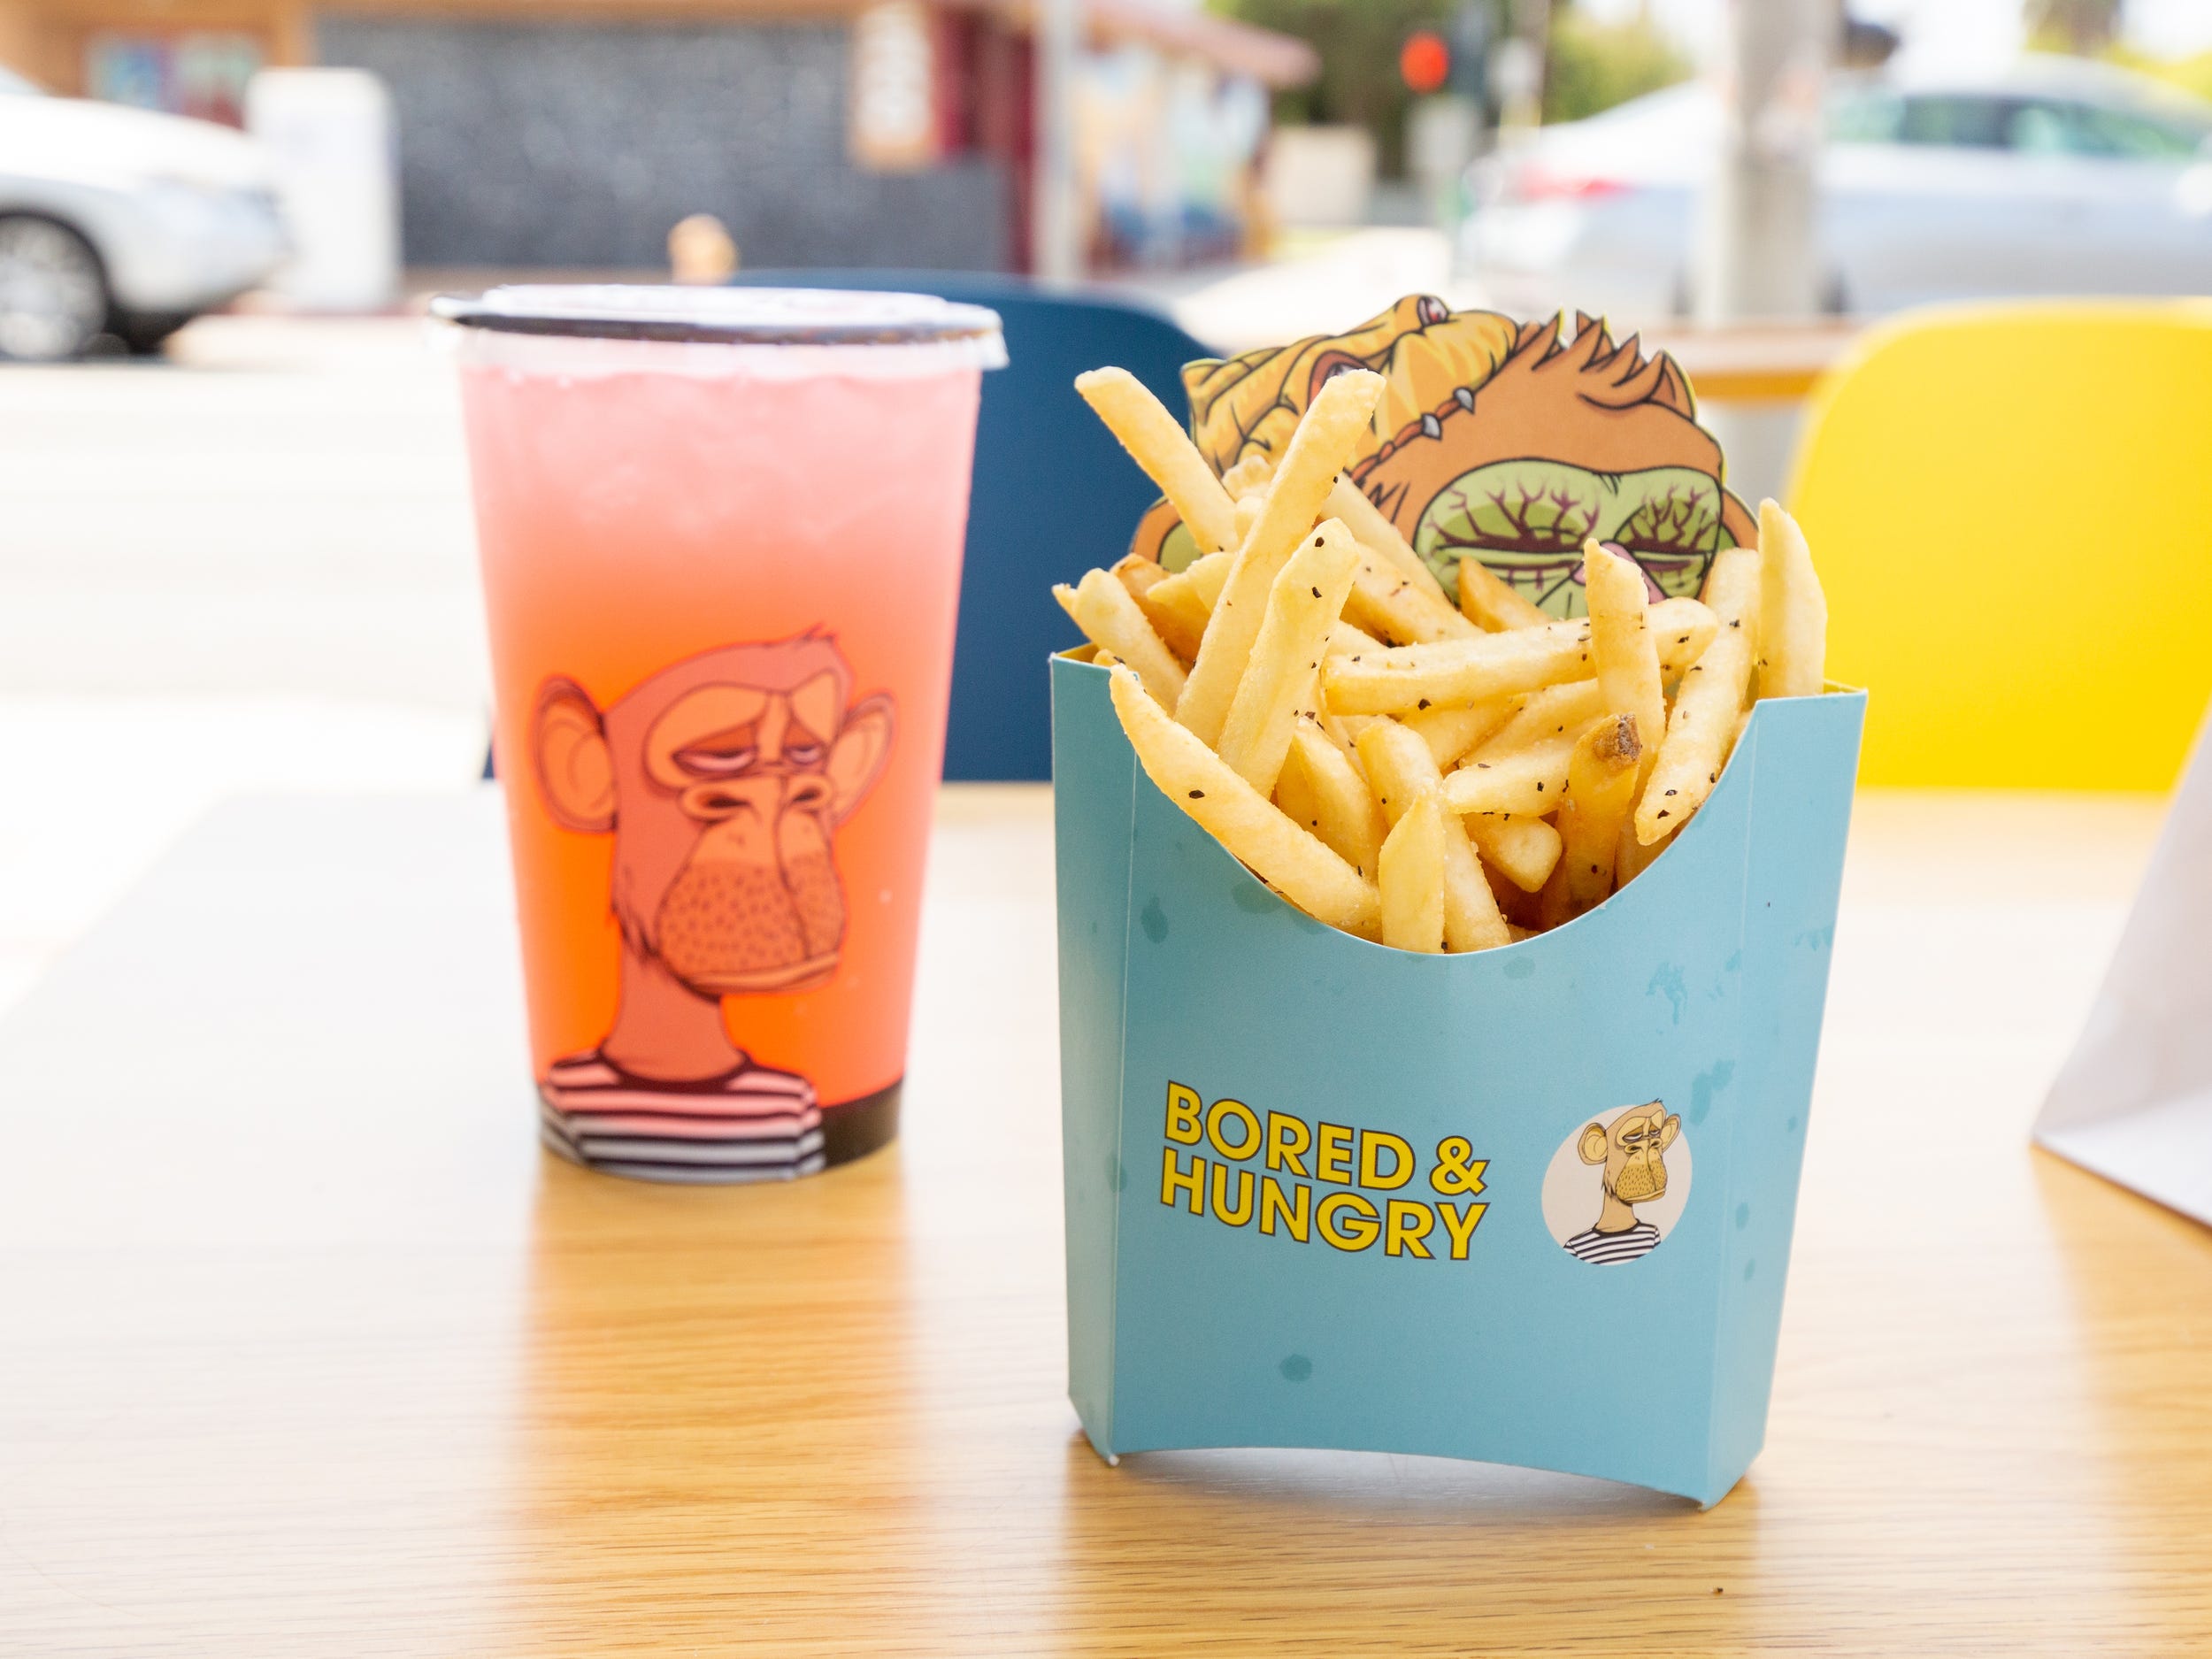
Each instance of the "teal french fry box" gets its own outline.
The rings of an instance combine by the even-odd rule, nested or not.
[[[1857,691],[1760,703],[1709,800],[1646,872],[1589,915],[1511,946],[1457,956],[1395,952],[1323,926],[1284,902],[1153,787],[1117,722],[1103,669],[1060,657],[1052,661],[1070,1391],[1087,1438],[1102,1456],[1169,1448],[1318,1448],[1448,1455],[1603,1477],[1716,1503],[1747,1470],[1764,1433],[1865,696]]]

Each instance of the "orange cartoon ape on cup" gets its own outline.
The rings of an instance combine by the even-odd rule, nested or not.
[[[1634,1205],[1663,1198],[1669,1184],[1664,1156],[1679,1133],[1680,1121],[1660,1100],[1621,1113],[1609,1126],[1593,1121],[1581,1132],[1577,1150],[1585,1164],[1602,1164],[1601,1210],[1593,1226],[1564,1240],[1564,1248],[1581,1261],[1604,1264],[1639,1260],[1661,1240],[1658,1226],[1636,1216]]]
[[[722,998],[807,989],[836,972],[846,926],[845,897],[833,852],[833,835],[879,777],[894,741],[894,710],[887,695],[851,700],[851,672],[831,639],[811,634],[787,641],[723,646],[665,668],[601,710],[580,685],[557,675],[539,687],[530,728],[537,788],[553,820],[571,831],[614,836],[611,901],[620,934],[619,1000],[611,1026],[594,1049],[554,1061],[541,1087],[548,1141],[579,1162],[720,1180],[809,1174],[824,1164],[822,1113],[808,1078],[758,1064],[729,1038]]]

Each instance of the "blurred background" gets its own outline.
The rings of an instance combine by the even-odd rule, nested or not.
[[[488,698],[455,389],[419,317],[426,295],[513,279],[718,280],[786,269],[966,272],[1105,287],[1225,351],[1346,326],[1412,290],[1528,316],[1578,306],[1678,354],[1747,496],[1783,490],[1808,392],[1872,319],[1924,304],[2030,296],[2206,294],[2212,274],[2212,4],[2198,0],[636,0],[616,12],[582,0],[0,0],[0,728],[28,810],[0,817],[0,1006],[210,801],[241,789],[467,787],[482,764]]]

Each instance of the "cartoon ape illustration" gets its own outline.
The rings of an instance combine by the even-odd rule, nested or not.
[[[1664,1195],[1668,1178],[1663,1155],[1679,1133],[1680,1118],[1668,1112],[1663,1102],[1655,1101],[1620,1114],[1609,1127],[1594,1121],[1581,1132],[1577,1148],[1585,1164],[1601,1164],[1602,1205],[1593,1226],[1565,1240],[1564,1248],[1582,1261],[1605,1265],[1632,1261],[1649,1252],[1661,1240],[1656,1225],[1636,1217],[1633,1206]]]
[[[826,981],[836,970],[847,918],[833,836],[880,776],[894,738],[893,706],[886,695],[851,701],[851,672],[831,638],[812,635],[711,649],[658,672],[602,710],[579,685],[551,678],[538,691],[530,732],[538,791],[552,819],[571,832],[614,836],[611,900],[620,933],[619,1001],[611,1027],[595,1049],[555,1061],[541,1087],[548,1140],[580,1162],[666,1179],[729,1180],[810,1173],[824,1164],[822,1114],[808,1079],[758,1064],[729,1041],[721,998],[804,989]]]
[[[1617,345],[1602,325],[1578,313],[1571,342],[1560,317],[1539,326],[1483,311],[1453,313],[1435,296],[1411,296],[1349,333],[1188,365],[1183,372],[1198,446],[1218,472],[1255,452],[1279,458],[1299,419],[1325,380],[1347,368],[1374,369],[1387,381],[1370,442],[1350,474],[1428,563],[1449,592],[1456,592],[1458,560],[1475,556],[1544,611],[1563,618],[1586,612],[1578,576],[1582,544],[1590,536],[1621,547],[1642,566],[1655,595],[1696,594],[1717,550],[1756,542],[1755,520],[1724,484],[1720,448],[1695,422],[1693,394],[1678,368],[1664,352],[1645,357],[1634,337]],[[1197,549],[1164,503],[1142,520],[1133,548],[1175,569],[1188,563]]]

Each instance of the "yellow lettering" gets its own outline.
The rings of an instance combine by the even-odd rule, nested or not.
[[[1279,1216],[1284,1222],[1291,1237],[1302,1243],[1309,1241],[1311,1189],[1303,1184],[1293,1184],[1295,1203],[1284,1196],[1282,1189],[1271,1176],[1263,1176],[1260,1187],[1260,1231],[1271,1236],[1277,1232],[1276,1221]]]
[[[1409,1253],[1423,1259],[1433,1259],[1432,1252],[1422,1241],[1434,1227],[1434,1217],[1426,1202],[1393,1199],[1386,1202],[1385,1243],[1386,1256],[1395,1256]]]
[[[1362,1131],[1359,1139],[1360,1186],[1380,1190],[1394,1190],[1405,1185],[1414,1173],[1415,1157],[1408,1142],[1400,1137],[1383,1132]],[[1387,1149],[1394,1156],[1391,1170],[1386,1174],[1379,1170],[1379,1152]]]
[[[1168,1208],[1176,1208],[1175,1192],[1180,1190],[1188,1192],[1193,1215],[1203,1215],[1206,1160],[1193,1154],[1191,1159],[1192,1167],[1187,1174],[1179,1171],[1178,1153],[1171,1147],[1163,1148],[1164,1160],[1160,1202]]]
[[[1454,1262],[1466,1259],[1469,1244],[1487,1207],[1486,1203],[1474,1202],[1455,1206],[1447,1202],[1439,1202],[1435,1208],[1441,1217],[1450,1239],[1449,1256]]]
[[[1250,1171],[1241,1169],[1232,1171],[1227,1164],[1216,1163],[1212,1170],[1212,1204],[1216,1218],[1232,1226],[1241,1226],[1248,1224],[1252,1218],[1254,1177]],[[1233,1173],[1238,1184],[1238,1204],[1233,1208],[1226,1202],[1225,1179]]]
[[[1256,1114],[1241,1102],[1225,1097],[1216,1102],[1209,1111],[1206,1121],[1206,1133],[1215,1150],[1224,1158],[1237,1160],[1247,1158],[1260,1148],[1261,1138],[1260,1125]],[[1235,1118],[1241,1123],[1244,1132],[1234,1148],[1225,1141],[1221,1132],[1224,1117]]]
[[[1185,1146],[1196,1145],[1201,1138],[1201,1098],[1196,1092],[1185,1086],[1171,1081],[1167,1086],[1165,1139]]]
[[[1379,1217],[1371,1202],[1356,1193],[1337,1193],[1324,1197],[1317,1208],[1316,1218],[1324,1239],[1337,1249],[1356,1253],[1371,1246],[1379,1234]],[[1340,1222],[1339,1217],[1348,1213],[1352,1219],[1350,1223]]]
[[[1310,1174],[1303,1162],[1303,1156],[1312,1146],[1312,1133],[1303,1120],[1271,1110],[1267,1116],[1267,1139],[1266,1168],[1271,1171],[1286,1170],[1301,1178]]]
[[[1320,1179],[1345,1185],[1352,1184],[1351,1156],[1355,1133],[1350,1127],[1323,1122],[1319,1126],[1319,1147],[1317,1163],[1317,1173]]]

